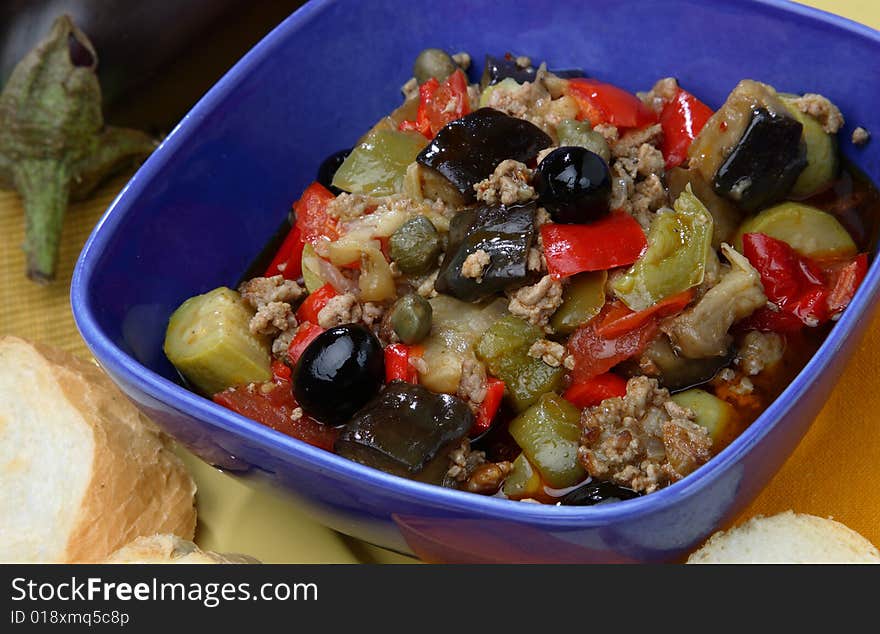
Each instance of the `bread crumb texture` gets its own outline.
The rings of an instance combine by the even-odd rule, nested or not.
[[[834,520],[788,511],[768,517],[758,516],[732,529],[716,533],[698,550],[689,557],[687,564],[781,563],[880,563],[880,553],[875,546],[857,532]]]

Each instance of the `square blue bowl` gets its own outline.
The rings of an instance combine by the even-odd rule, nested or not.
[[[112,378],[149,417],[204,460],[242,478],[272,482],[328,526],[368,542],[437,562],[616,562],[676,560],[733,517],[761,490],[794,448],[822,406],[870,318],[880,279],[876,261],[847,311],[817,353],[782,395],[737,439],[710,462],[677,484],[639,499],[595,507],[559,507],[520,503],[455,491],[402,479],[349,461],[283,435],[225,409],[181,387],[161,348],[168,316],[184,299],[222,285],[233,285],[275,230],[327,154],[352,144],[372,123],[400,103],[399,87],[408,77],[415,54],[427,46],[469,51],[479,67],[484,54],[513,50],[562,68],[576,67],[633,91],[650,87],[657,78],[671,75],[715,108],[742,77],[760,79],[783,91],[824,93],[841,107],[849,122],[880,132],[880,75],[872,70],[880,58],[880,33],[864,26],[789,2],[728,0],[654,0],[566,2],[462,0],[453,2],[328,0],[308,3],[247,54],[193,109],[126,186],[89,238],[75,269],[71,295],[75,320],[88,346]],[[880,142],[857,149],[848,141],[853,124],[842,132],[843,153],[877,182]]]

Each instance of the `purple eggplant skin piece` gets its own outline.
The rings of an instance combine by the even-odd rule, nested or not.
[[[790,116],[775,115],[765,108],[758,108],[753,111],[751,120],[741,138],[717,171],[713,180],[713,187],[716,193],[732,201],[745,211],[752,212],[768,207],[784,199],[807,164],[806,147],[802,140],[802,124]]]
[[[113,124],[166,133],[226,71],[270,30],[302,4],[302,0],[255,0],[245,3],[238,0],[152,0],[146,3],[127,0],[4,0],[0,5],[0,86],[4,85],[16,64],[44,37],[58,16],[67,13],[93,43],[99,57],[98,76],[102,87],[105,112]]]
[[[444,126],[418,156],[417,160],[420,165],[434,170],[449,181],[466,202],[473,202],[475,198],[474,185],[490,176],[502,161],[510,159],[529,164],[536,159],[539,151],[552,145],[552,139],[536,126],[527,121],[509,116],[492,108],[481,108]]]
[[[485,207],[460,211],[451,219],[448,251],[435,282],[435,288],[438,292],[450,295],[463,301],[476,302],[506,290],[525,285],[534,276],[528,269],[529,252],[536,239],[535,215],[537,208],[534,202],[525,205]],[[462,266],[467,257],[479,250],[486,252],[490,259],[479,280],[462,276]]]
[[[474,416],[466,402],[454,396],[434,393],[422,386],[394,380],[375,398],[362,408],[341,431],[334,448],[336,453],[357,462],[403,477],[418,477],[434,459],[441,456],[464,438],[474,424]]]
[[[523,68],[516,63],[516,57],[510,54],[499,57],[486,55],[483,74],[481,78],[481,88],[496,84],[510,77],[519,83],[534,82],[536,78],[538,69],[532,63]],[[584,71],[579,69],[551,69],[549,72],[561,78],[576,78],[585,76]]]

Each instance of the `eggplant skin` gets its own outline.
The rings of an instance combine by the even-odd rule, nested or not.
[[[752,212],[771,205],[784,199],[807,165],[806,146],[802,141],[803,125],[793,117],[774,114],[765,108],[758,108],[753,111],[751,119],[739,141],[718,169],[713,180],[713,187],[716,193],[733,201],[745,211]]]
[[[395,379],[378,396],[360,410],[343,429],[335,444],[335,453],[352,460],[402,477],[412,477],[421,473],[431,461],[465,437],[474,424],[474,415],[466,403],[455,396],[434,393],[422,386]]]
[[[531,276],[528,270],[528,260],[529,252],[535,241],[535,203],[510,207],[496,206],[465,210],[456,214],[450,224],[449,248],[434,285],[437,291],[467,302],[479,301],[515,286],[522,286]],[[467,257],[480,249],[488,254],[490,259],[479,280],[462,276],[461,268]]]
[[[552,139],[536,126],[527,121],[509,116],[492,108],[480,108],[472,113],[451,122],[442,128],[431,142],[422,151],[416,159],[420,165],[434,170],[447,179],[462,196],[465,203],[473,202],[475,198],[474,185],[490,176],[503,160],[510,159],[525,163],[529,163],[535,160],[539,151],[552,145]]]

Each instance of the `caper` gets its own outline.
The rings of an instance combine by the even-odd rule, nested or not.
[[[413,74],[420,85],[433,77],[442,82],[458,68],[452,58],[445,51],[435,48],[428,48],[420,52],[415,61],[413,69]]]
[[[400,270],[406,274],[418,275],[427,273],[435,267],[442,248],[440,235],[429,219],[424,216],[417,216],[405,222],[389,239],[391,259],[396,262]]]
[[[416,294],[409,294],[398,299],[392,307],[390,312],[389,321],[394,331],[402,342],[406,344],[415,344],[426,338],[430,332],[432,323],[432,307],[427,300]]]

